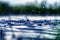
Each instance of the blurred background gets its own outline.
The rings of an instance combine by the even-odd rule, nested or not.
[[[60,40],[60,0],[0,0],[0,40]]]
[[[41,16],[50,15],[56,15],[54,16],[60,15],[60,1],[58,0],[29,0],[31,1],[27,0],[22,0],[24,1],[20,0],[0,0],[0,13],[3,15],[15,14],[13,15],[17,14],[16,15],[22,14],[35,15],[41,15],[39,16],[43,15]]]

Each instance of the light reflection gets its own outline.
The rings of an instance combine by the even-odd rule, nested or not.
[[[44,20],[42,20],[44,22],[40,24],[43,24],[42,26],[38,25],[38,23],[33,23],[34,20],[33,21],[31,20],[31,23],[33,23],[33,26],[36,26],[32,28],[32,27],[29,27],[26,24],[23,23],[23,25],[20,26],[14,26],[14,25],[12,25],[12,28],[10,28],[10,26],[4,28],[2,27],[2,29],[5,29],[6,31],[5,31],[6,36],[5,36],[6,40],[12,40],[13,39],[12,36],[14,34],[17,39],[18,37],[23,37],[24,38],[25,37],[37,38],[39,36],[39,38],[49,38],[49,39],[54,39],[56,36],[54,34],[57,34],[55,29],[53,28],[52,27],[58,27],[59,25],[53,26],[51,27],[51,25],[50,26],[48,22],[53,23],[57,22],[58,25],[60,21],[58,22],[58,21],[56,21],[55,19],[54,20],[47,20],[47,21]],[[23,30],[22,29],[17,29],[17,28],[28,28]],[[6,26],[10,24],[6,23],[6,24],[2,24],[2,25],[6,25]],[[46,26],[44,23],[48,23]],[[12,24],[16,24],[16,23],[12,23]],[[38,22],[38,20],[35,20],[36,21]],[[35,29],[38,29],[38,30],[35,30]],[[9,39],[7,37],[9,37]],[[41,20],[39,22],[41,21]],[[47,22],[47,21],[49,21]],[[11,20],[12,21],[12,20]],[[15,20],[16,21],[16,20]],[[18,20],[19,21],[19,20]],[[26,20],[25,20],[26,21]],[[53,24],[52,25],[53,25]],[[34,30],[33,29],[34,29]],[[42,30],[41,29],[42,29]]]

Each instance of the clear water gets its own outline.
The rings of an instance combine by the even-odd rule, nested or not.
[[[23,40],[46,40],[53,39],[51,40],[55,39],[57,32],[57,30],[55,29],[59,28],[60,24],[60,18],[59,20],[60,17],[58,15],[57,17],[51,16],[44,16],[46,17],[40,16],[3,16],[5,17],[1,17],[0,20],[0,26],[1,28],[0,29],[3,30],[3,31],[5,35],[4,36],[5,40],[20,40],[18,39]],[[2,39],[3,39],[3,38],[2,37]]]

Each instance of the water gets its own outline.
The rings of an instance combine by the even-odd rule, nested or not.
[[[60,17],[59,16],[53,17],[55,16],[44,16],[46,17],[40,16],[26,16],[28,17],[24,16],[3,16],[5,17],[1,17],[0,20],[0,26],[3,31],[5,34],[4,38],[6,39],[4,40],[20,40],[18,39],[23,40],[51,40],[55,39],[56,35],[55,37],[56,33],[57,35],[56,30],[57,32],[56,28],[58,28],[60,24]]]

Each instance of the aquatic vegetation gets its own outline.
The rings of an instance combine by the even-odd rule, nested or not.
[[[57,30],[57,32],[55,40],[60,40],[60,25],[58,25]]]
[[[18,15],[16,14],[30,14],[34,15],[32,14],[43,15],[59,15],[60,13],[60,6],[53,8],[51,4],[48,9],[45,5],[46,4],[41,3],[39,7],[32,5],[26,5],[14,6],[10,6],[6,3],[4,3],[0,2],[0,15],[5,15],[14,14]],[[55,6],[56,6],[56,5],[55,4]]]

